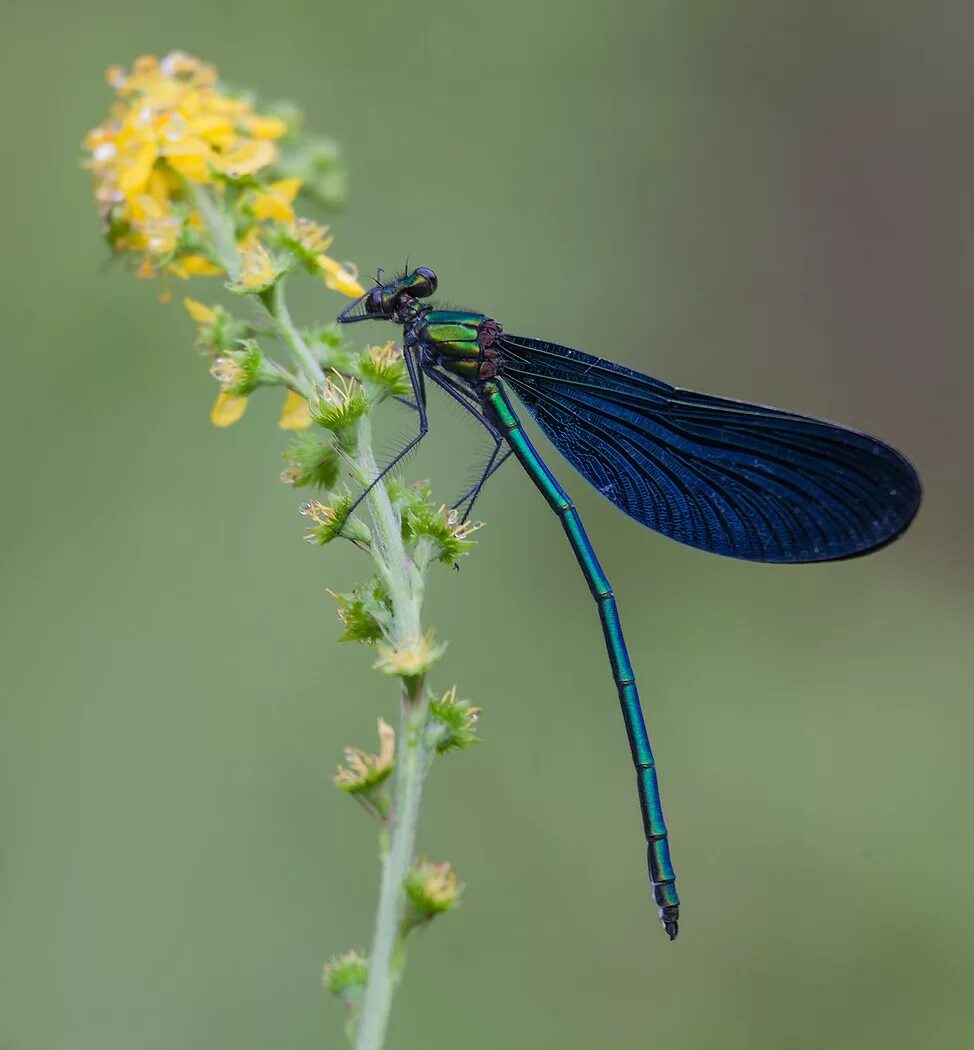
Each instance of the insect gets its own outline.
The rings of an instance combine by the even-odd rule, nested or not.
[[[509,386],[550,441],[592,486],[629,516],[659,533],[701,550],[752,561],[789,564],[838,560],[869,553],[899,537],[915,517],[921,498],[920,480],[912,465],[895,449],[872,437],[834,424],[767,407],[683,390],[614,363],[550,342],[506,333],[497,321],[480,313],[439,309],[427,302],[439,283],[433,270],[421,266],[376,286],[339,315],[340,323],[384,319],[402,327],[404,355],[419,417],[419,432],[381,473],[389,470],[427,435],[426,378],[470,412],[489,432],[495,444],[480,480],[460,502],[468,515],[487,478],[513,454],[559,518],[598,609],[634,765],[653,893],[663,928],[671,940],[677,937],[680,907],[652,751],[613,593],[572,501],[529,440],[507,392]]]

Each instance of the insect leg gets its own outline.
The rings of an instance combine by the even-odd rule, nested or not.
[[[455,382],[449,374],[430,370],[428,374],[430,379],[473,416],[482,425],[487,429],[494,441],[494,447],[479,479],[454,505],[453,509],[457,509],[466,504],[461,514],[462,521],[468,519],[475,501],[489,477],[507,460],[511,453],[509,449],[498,459],[499,450],[504,443],[503,434],[490,419],[483,414],[479,397],[462,384]]]
[[[346,521],[372,489],[425,437],[428,431],[428,422],[426,408],[426,393],[423,373],[418,366],[412,353],[406,351],[404,357],[416,404],[405,402],[415,408],[419,416],[419,431],[379,473],[367,486],[352,505],[345,518]]]

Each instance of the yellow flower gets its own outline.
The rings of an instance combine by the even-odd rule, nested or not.
[[[191,276],[214,276],[222,274],[223,270],[211,262],[204,256],[196,254],[182,255],[178,260],[169,264],[168,269],[181,279],[187,279]]]
[[[179,276],[220,271],[196,250],[179,259],[178,247],[182,226],[201,227],[188,207],[191,186],[213,184],[220,175],[234,179],[260,171],[277,160],[275,141],[288,131],[282,119],[257,114],[247,100],[230,96],[220,87],[216,68],[181,52],[172,52],[160,60],[154,56],[138,57],[130,71],[114,65],[105,74],[117,97],[108,118],[85,137],[86,164],[94,179],[96,203],[116,250],[141,253],[143,274],[154,274],[159,257],[177,252],[168,265]],[[284,221],[293,221],[293,213],[287,212]],[[155,201],[154,211],[144,202]]]
[[[211,167],[215,166],[217,155],[208,142],[201,138],[186,136],[163,144],[160,154],[170,169],[190,182],[201,183],[213,182]]]
[[[359,298],[365,294],[365,289],[358,281],[357,269],[349,263],[339,263],[324,254],[319,254],[316,261],[324,273],[326,286],[351,298]]]
[[[350,427],[365,413],[368,407],[367,396],[361,384],[354,378],[332,369],[334,378],[326,377],[320,387],[315,389],[310,403],[312,419],[319,425],[331,431],[338,432]]]
[[[307,399],[292,390],[288,390],[285,402],[278,423],[278,427],[283,430],[303,430],[310,427],[312,422],[310,405]]]
[[[240,257],[241,269],[235,287],[243,291],[258,292],[267,288],[275,282],[279,274],[269,253],[256,236],[257,231],[255,227],[250,234],[240,245]]]
[[[403,677],[414,677],[427,672],[442,656],[447,648],[445,642],[438,645],[433,644],[434,633],[431,628],[426,635],[402,641],[395,648],[379,642],[377,646],[379,656],[372,667],[388,674]]]
[[[221,391],[211,410],[211,423],[220,428],[225,428],[237,422],[243,415],[246,409],[248,398],[235,396]]]
[[[460,886],[456,873],[449,862],[434,863],[424,859],[417,864],[410,873],[408,892],[413,899],[425,904],[430,911],[446,911],[455,904],[460,892]]]
[[[270,183],[266,188],[254,192],[251,199],[251,208],[255,217],[259,220],[268,220],[291,224],[295,224],[295,216],[292,206],[294,200],[301,187],[301,179],[289,178]]]
[[[237,178],[254,173],[271,164],[277,159],[278,152],[273,143],[265,140],[252,140],[225,154],[214,154],[211,163],[214,168],[232,178]]]
[[[130,214],[134,231],[132,239],[133,246],[144,251],[150,256],[158,257],[168,254],[174,250],[178,241],[181,225],[179,221],[166,206],[150,196],[142,195],[133,199],[130,203]]]
[[[290,234],[304,250],[310,253],[324,253],[333,241],[328,228],[305,218],[298,218],[291,228]],[[320,263],[320,259],[315,261]]]
[[[426,924],[436,916],[452,909],[459,901],[462,889],[455,872],[449,862],[434,863],[424,859],[414,865],[408,874],[404,883],[408,904],[403,920],[404,933]]]
[[[217,356],[209,370],[211,375],[218,381],[226,393],[245,379],[245,372],[240,363],[233,356]]]
[[[379,755],[370,754],[357,747],[345,747],[344,752],[345,766],[339,766],[338,771],[333,779],[335,784],[349,793],[358,793],[373,788],[387,778],[392,771],[395,753],[395,733],[392,727],[380,718],[378,724],[380,746]]]
[[[211,325],[217,322],[218,316],[214,310],[188,297],[184,297],[183,304],[193,320],[202,325]]]
[[[276,117],[260,116],[253,115],[246,118],[243,123],[246,129],[255,139],[279,139],[287,132],[287,124],[281,119]]]

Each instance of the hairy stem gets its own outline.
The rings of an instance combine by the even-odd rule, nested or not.
[[[384,839],[388,846],[382,849],[382,870],[372,946],[369,955],[369,976],[355,1028],[355,1050],[381,1050],[386,1038],[393,995],[404,963],[402,929],[405,900],[405,881],[413,865],[423,785],[431,757],[425,738],[429,703],[423,674],[401,678],[400,725],[397,744],[395,798]],[[390,642],[395,648],[417,643],[421,635],[421,616],[426,565],[417,566],[408,555],[403,541],[401,516],[391,500],[383,480],[369,488],[366,500],[372,522],[372,553],[376,568],[392,603]],[[304,383],[318,384],[324,381],[324,372],[291,318],[285,299],[283,279],[261,298],[274,326],[292,353]],[[380,476],[373,449],[370,421],[366,413],[357,425],[354,453],[350,454],[355,475],[367,486]]]
[[[236,280],[240,273],[240,256],[231,219],[216,203],[206,188],[186,180],[185,185],[188,194],[196,210],[202,218],[210,234],[214,251],[218,260],[231,280]]]
[[[282,337],[300,368],[314,384],[321,384],[325,378],[324,373],[301,334],[294,324],[287,306],[284,291],[285,281],[283,277],[275,283],[265,304],[275,327]]]
[[[424,675],[402,678],[400,726],[397,745],[395,793],[388,844],[382,858],[382,873],[372,946],[369,956],[369,976],[357,1025],[355,1050],[381,1050],[385,1040],[393,995],[403,962],[401,931],[405,899],[405,880],[413,864],[423,784],[431,760],[425,740],[428,706]],[[393,645],[413,642],[420,636],[424,577],[408,556],[403,543],[400,517],[381,481],[370,490],[367,499],[373,523],[373,557],[393,604]],[[365,416],[358,425],[358,466],[365,479],[375,479],[378,473],[371,442],[371,429]]]
[[[413,863],[423,784],[431,757],[424,742],[428,703],[425,697],[424,678],[403,680],[393,820],[389,848],[383,859],[382,873],[372,946],[369,955],[369,977],[357,1026],[355,1050],[381,1050],[385,1041],[393,995],[401,972],[402,960],[401,926],[405,901],[405,881]]]

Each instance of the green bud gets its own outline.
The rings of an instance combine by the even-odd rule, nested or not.
[[[483,525],[478,522],[461,522],[457,512],[432,503],[428,482],[418,482],[407,488],[397,484],[394,494],[390,484],[390,494],[399,508],[402,517],[403,535],[405,541],[419,549],[422,544],[427,545],[423,555],[428,561],[437,560],[449,566],[455,565],[459,558],[467,554],[476,544],[467,538]]]
[[[338,614],[346,629],[338,641],[344,642],[357,641],[373,643],[382,638],[391,626],[392,618],[392,605],[389,597],[378,578],[374,578],[365,585],[346,594],[341,594],[329,591],[339,604]]]
[[[479,717],[480,709],[471,705],[469,701],[457,699],[455,685],[440,697],[433,697],[430,702],[427,730],[427,739],[431,747],[441,754],[453,749],[464,749],[480,741],[475,730]]]
[[[259,241],[241,248],[240,253],[240,271],[238,276],[224,285],[233,295],[256,295],[262,297],[266,303],[274,287],[288,271],[289,260],[273,256]]]
[[[311,399],[312,418],[322,427],[337,434],[350,431],[356,422],[368,410],[368,401],[360,383],[356,380],[335,371],[332,378],[326,378],[322,386],[316,388]]]
[[[405,880],[407,907],[403,920],[403,936],[419,925],[427,924],[436,916],[452,909],[458,904],[463,888],[449,862],[434,863],[424,860],[414,866]]]
[[[243,339],[240,349],[222,351],[214,360],[209,372],[218,380],[225,393],[238,397],[246,397],[260,386],[279,385],[282,381],[281,375],[266,359],[256,341],[249,339]]]
[[[340,765],[333,781],[339,789],[354,796],[373,815],[384,823],[391,809],[391,799],[384,784],[394,769],[395,749],[395,732],[381,717],[378,721],[380,749],[378,754],[371,754],[358,747],[345,747],[343,754],[344,765]]]
[[[281,481],[296,488],[309,486],[328,491],[334,488],[337,483],[340,470],[340,461],[337,451],[331,443],[322,441],[311,433],[298,434],[282,455],[287,464],[281,474]]]
[[[406,679],[413,678],[426,674],[443,656],[447,648],[447,643],[434,643],[434,634],[431,628],[426,634],[411,638],[399,639],[395,644],[377,643],[378,657],[372,668],[384,673]]]
[[[358,375],[369,388],[375,399],[381,401],[388,397],[405,395],[411,393],[411,385],[402,351],[391,341],[382,346],[372,346],[362,353],[358,362]]]
[[[364,953],[352,950],[342,955],[333,957],[324,967],[322,978],[324,988],[333,994],[342,996],[351,989],[357,986],[364,988],[368,978],[368,963]]]
[[[368,980],[368,962],[364,953],[353,950],[334,957],[323,967],[322,982],[324,989],[339,998],[345,1007],[347,1016],[346,1033],[351,1043],[354,1036],[354,1027]]]
[[[367,547],[371,542],[371,534],[365,523],[351,514],[354,498],[351,493],[336,494],[332,505],[326,505],[317,500],[312,500],[301,505],[299,510],[302,515],[310,518],[313,524],[306,532],[304,538],[315,545],[322,546],[330,542],[341,534],[360,546]]]

